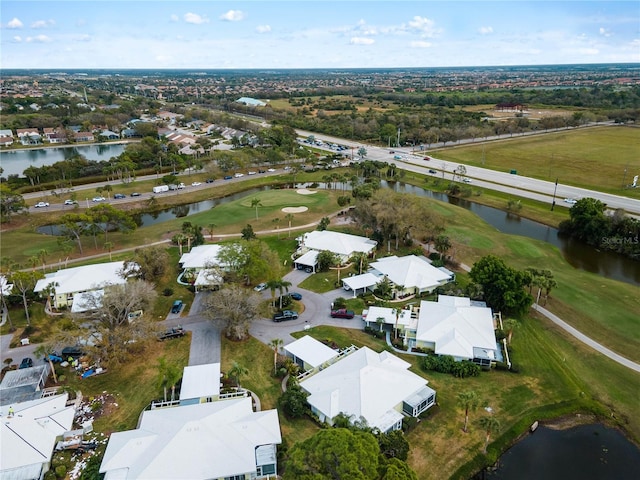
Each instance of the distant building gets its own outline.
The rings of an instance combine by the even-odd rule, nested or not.
[[[242,97],[238,99],[237,98],[236,103],[240,103],[248,106],[257,107],[263,107],[267,105],[268,104],[264,102],[253,98],[247,97]]]

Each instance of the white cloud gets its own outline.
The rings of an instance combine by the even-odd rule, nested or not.
[[[260,25],[256,27],[256,32],[261,33],[267,33],[271,32],[271,28],[270,25]]]
[[[370,45],[375,43],[375,40],[370,38],[360,37],[352,37],[350,40],[350,44],[355,45]]]
[[[28,37],[26,38],[26,42],[33,43],[48,43],[52,41],[53,40],[49,37],[45,35],[38,35],[34,37]]]
[[[578,51],[580,54],[587,55],[597,55],[599,52],[599,50],[595,48],[580,48],[582,49],[578,49]]]
[[[609,30],[602,27],[600,27],[599,30],[600,35],[607,37],[610,37],[612,34]]]
[[[493,32],[493,28],[490,26],[483,26],[478,29],[478,32],[483,35],[492,34]]]
[[[40,20],[36,21],[31,24],[31,28],[35,29],[44,28],[46,28],[55,25],[55,21],[51,19],[47,20]]]
[[[175,14],[172,14],[170,17],[170,21],[173,22],[178,22],[179,20],[179,16]]]
[[[412,48],[428,48],[432,45],[431,42],[424,42],[421,40],[416,40],[412,42],[409,42],[409,46]]]
[[[202,24],[207,23],[210,21],[205,17],[201,17],[203,16],[193,13],[189,12],[185,14],[184,14],[183,18],[186,23],[197,24]]]
[[[11,29],[18,29],[23,27],[23,23],[17,18],[14,17],[14,18],[7,23],[7,27]]]
[[[14,36],[13,39],[14,42],[17,43],[23,42],[22,41],[22,40],[21,36]]]
[[[435,36],[441,32],[441,29],[436,28],[434,21],[425,17],[418,16],[414,16],[412,20],[407,24],[411,30],[417,30],[421,36],[430,38]]]
[[[220,18],[221,20],[230,21],[240,21],[244,19],[245,15],[242,11],[238,10],[229,10],[229,11],[221,15]]]
[[[77,35],[72,38],[74,41],[81,42],[87,42],[91,41],[91,36],[88,34],[79,34],[81,35]]]

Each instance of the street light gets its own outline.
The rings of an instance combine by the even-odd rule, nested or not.
[[[558,178],[556,178],[554,190],[552,203],[551,207],[551,211],[553,211],[554,210],[556,194],[558,182]]]

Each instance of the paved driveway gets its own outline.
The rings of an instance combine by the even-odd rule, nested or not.
[[[192,317],[184,325],[185,329],[191,332],[191,341],[189,359],[189,365],[200,365],[212,363],[219,363],[221,360],[221,338],[220,329],[209,320],[201,317],[197,318]]]

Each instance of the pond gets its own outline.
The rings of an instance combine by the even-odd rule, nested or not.
[[[105,161],[118,156],[124,152],[126,144],[99,144],[26,149],[0,152],[0,162],[4,170],[2,175],[5,177],[15,174],[23,177],[24,170],[32,166],[39,167],[53,164],[80,155],[88,160],[101,161]]]
[[[534,433],[527,436],[502,455],[499,460],[497,470],[475,476],[489,480],[536,480],[540,479],[551,480],[582,480],[587,479],[610,480],[637,479],[640,471],[640,449],[626,438],[620,431],[600,424],[582,425],[564,430],[558,430],[540,427]]]

